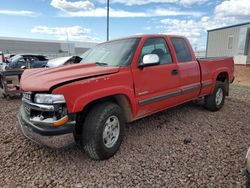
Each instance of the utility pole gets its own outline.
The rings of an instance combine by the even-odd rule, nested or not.
[[[68,55],[70,55],[70,49],[69,36],[68,29],[66,32],[67,36],[67,40],[68,50]]]
[[[107,41],[109,41],[109,0],[107,0]]]

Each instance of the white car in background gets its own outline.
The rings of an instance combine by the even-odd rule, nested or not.
[[[66,57],[61,57],[52,59],[51,58],[48,62],[46,66],[47,68],[51,68],[56,67],[67,65],[81,63],[79,62],[83,59],[81,57],[77,56],[68,56]]]

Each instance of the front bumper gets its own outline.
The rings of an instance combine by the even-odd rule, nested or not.
[[[18,128],[27,138],[39,144],[47,146],[53,148],[60,148],[69,146],[74,144],[75,143],[74,132],[75,122],[69,122],[63,125],[58,127],[54,127],[49,124],[47,125],[43,123],[42,124],[36,123],[32,123],[27,116],[24,110],[23,106],[21,106],[18,116],[18,122],[19,120]]]

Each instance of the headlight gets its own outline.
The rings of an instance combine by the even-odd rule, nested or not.
[[[47,104],[51,104],[64,103],[66,102],[64,96],[60,94],[36,94],[34,100],[36,103]]]

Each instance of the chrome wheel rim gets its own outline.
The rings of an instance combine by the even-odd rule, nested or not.
[[[105,125],[103,132],[103,141],[104,145],[108,148],[112,148],[114,146],[117,141],[119,137],[120,131],[120,126],[119,119],[115,116],[111,116],[106,120]]]
[[[220,88],[219,88],[216,93],[216,95],[215,99],[216,105],[220,105],[223,99],[223,90]]]

